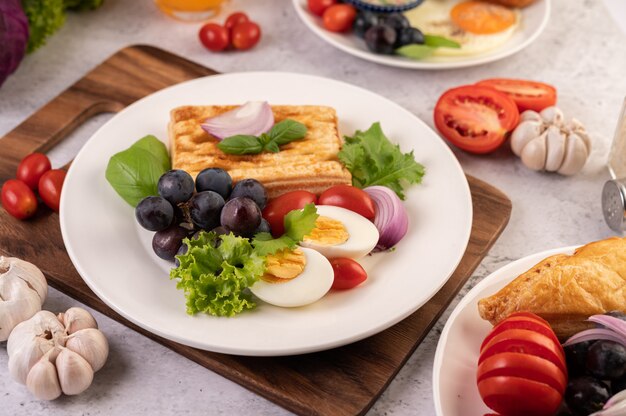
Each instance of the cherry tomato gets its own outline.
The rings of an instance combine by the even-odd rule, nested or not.
[[[356,9],[352,6],[348,4],[336,4],[327,8],[323,13],[323,24],[326,29],[333,32],[343,32],[352,28],[352,25],[356,17]]]
[[[235,12],[228,16],[226,20],[224,25],[227,30],[231,33],[232,29],[236,26],[241,23],[248,22],[249,20],[248,16],[245,13],[241,12]]]
[[[469,152],[480,154],[492,152],[505,142],[506,134],[516,126],[519,120],[519,111],[514,101],[507,95],[489,87],[469,85],[455,88],[448,90],[439,98],[434,111],[434,123],[441,134],[450,142],[460,148]]]
[[[235,48],[241,50],[247,50],[255,46],[259,41],[261,37],[261,30],[258,24],[254,22],[249,21],[238,24],[234,27],[232,31],[232,43]]]
[[[494,79],[488,79],[478,82],[477,85],[486,86],[493,88],[509,96],[516,104],[520,112],[527,110],[533,110],[538,112],[549,106],[555,106],[557,99],[557,90],[551,85],[539,82],[525,80],[496,78]]]
[[[498,376],[485,379],[478,383],[478,390],[486,405],[498,413],[509,416],[551,416],[555,414],[562,400],[562,396],[558,391],[546,384],[522,378],[510,376]]]
[[[302,190],[300,191],[294,191],[283,194],[275,198],[271,199],[263,210],[263,216],[269,223],[274,237],[280,237],[284,232],[284,218],[287,213],[295,209],[300,209],[309,203],[317,204],[317,196],[310,192]]]
[[[364,191],[355,187],[347,185],[335,185],[322,193],[319,198],[319,205],[330,205],[342,207],[357,213],[372,221],[375,216],[375,206],[370,196]]]
[[[59,207],[62,188],[66,174],[65,170],[55,169],[47,172],[40,179],[38,187],[39,194],[46,205],[55,211],[59,212]]]
[[[41,153],[32,153],[23,158],[18,166],[16,175],[17,179],[23,181],[27,186],[33,190],[37,190],[38,183],[41,176],[47,171],[51,169],[51,165],[50,161],[46,155]]]
[[[2,205],[7,212],[14,217],[20,219],[25,219],[34,215],[37,208],[37,199],[34,193],[25,182],[15,179],[8,179],[3,185],[1,191],[1,197]]]
[[[562,346],[550,326],[539,321],[523,316],[515,316],[511,315],[495,326],[483,342],[481,349],[495,336],[500,333],[510,329],[522,329],[536,332],[546,336],[552,340],[554,344],[560,348]]]
[[[204,46],[211,51],[218,52],[226,49],[229,45],[230,38],[229,35],[229,31],[224,27],[214,23],[208,23],[201,27],[199,34],[199,39]]]
[[[337,3],[337,0],[308,0],[308,7],[311,12],[312,13],[318,16],[322,16],[325,10],[331,6]]]
[[[359,263],[352,259],[348,258],[335,258],[330,260],[330,262],[334,272],[334,280],[332,286],[333,289],[340,290],[350,289],[364,282],[367,278],[367,273]]]

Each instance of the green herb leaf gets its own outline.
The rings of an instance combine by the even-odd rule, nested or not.
[[[286,119],[274,125],[268,134],[272,139],[275,142],[279,145],[287,144],[292,141],[301,139],[305,137],[307,130],[306,126],[299,122],[290,119]]]
[[[405,198],[403,189],[410,184],[420,183],[425,172],[424,167],[415,161],[413,152],[402,153],[398,145],[393,145],[384,134],[379,123],[374,123],[366,132],[358,131],[351,137],[345,137],[345,142],[338,156],[340,160],[352,174],[353,185],[360,188],[376,185],[386,186],[393,190],[401,199]]]
[[[319,215],[315,206],[313,203],[308,203],[303,209],[290,211],[284,218],[285,234],[295,241],[299,242],[303,240],[306,235],[310,234],[315,227],[315,223]]]
[[[402,56],[413,59],[418,60],[425,58],[432,55],[434,51],[434,48],[426,45],[414,44],[403,46],[395,50],[395,53]]]
[[[280,149],[277,143],[273,141],[271,141],[264,146],[264,150],[266,150],[270,152],[277,153],[281,150]]]
[[[234,135],[236,136],[231,136],[224,139],[216,146],[225,153],[238,155],[251,154],[259,154],[263,149],[263,145],[258,137],[250,135]]]
[[[164,144],[152,136],[147,136],[140,140],[136,144],[125,150],[116,154],[110,158],[105,174],[107,180],[118,194],[128,203],[134,207],[145,197],[158,194],[157,185],[160,176],[170,168],[170,162]]]
[[[459,49],[461,46],[460,44],[454,41],[444,37],[435,35],[430,35],[426,34],[424,37],[424,44],[431,47],[443,47]]]
[[[295,249],[298,243],[286,235],[273,239],[270,233],[263,232],[255,235],[252,244],[257,254],[264,256],[288,249]]]

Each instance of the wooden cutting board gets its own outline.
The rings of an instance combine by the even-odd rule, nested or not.
[[[507,224],[511,209],[511,201],[497,189],[468,175],[473,200],[474,216],[470,241],[463,259],[449,281],[429,302],[408,318],[381,333],[356,343],[324,352],[295,356],[265,358],[236,356],[213,353],[191,348],[156,336],[127,321],[104,304],[87,286],[74,268],[65,250],[60,231],[58,215],[42,207],[30,221],[18,221],[0,209],[0,255],[20,257],[39,266],[45,274],[50,285],[200,364],[296,413],[304,415],[349,415],[365,413],[388,385],[481,261]],[[128,47],[113,55],[35,113],[0,140],[0,184],[14,176],[19,161],[26,155],[34,151],[46,152],[73,130],[93,115],[104,112],[116,112],[148,94],[179,82],[216,73],[212,70],[157,48],[141,45]]]

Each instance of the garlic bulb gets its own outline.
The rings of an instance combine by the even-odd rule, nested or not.
[[[44,275],[35,265],[17,258],[0,256],[0,341],[6,341],[14,327],[21,322],[31,318],[36,312],[40,311],[41,307],[47,296],[47,284]]]
[[[523,164],[534,170],[543,170],[551,172],[556,172],[563,175],[572,175],[580,171],[584,165],[591,151],[591,141],[583,125],[576,118],[565,123],[565,118],[561,110],[556,107],[547,107],[539,113],[529,110],[522,113],[520,119],[521,121],[511,135],[511,147],[513,152],[521,158]]]
[[[48,311],[39,311],[32,318],[17,325],[9,336],[7,347],[9,358],[9,371],[13,379],[27,386],[28,390],[37,398],[43,400],[52,400],[57,398],[63,393],[69,395],[80,394],[91,385],[95,372],[102,368],[107,359],[109,350],[108,343],[103,333],[97,329],[97,323],[89,312],[81,308],[74,307],[56,316]]]

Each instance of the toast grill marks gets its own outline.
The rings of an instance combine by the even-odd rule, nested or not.
[[[330,107],[314,106],[272,106],[276,122],[289,118],[305,124],[308,130],[305,138],[282,146],[279,153],[263,153],[256,155],[226,155],[217,148],[218,141],[203,130],[200,125],[205,119],[231,110],[237,106],[184,106],[172,110],[169,126],[169,135],[173,169],[185,169],[194,177],[203,169],[209,167],[219,167],[229,172],[235,182],[247,178],[255,178],[265,185],[271,197],[293,190],[304,189],[314,192],[320,192],[333,185],[351,183],[351,175],[336,158],[342,143],[338,133],[336,111]]]

